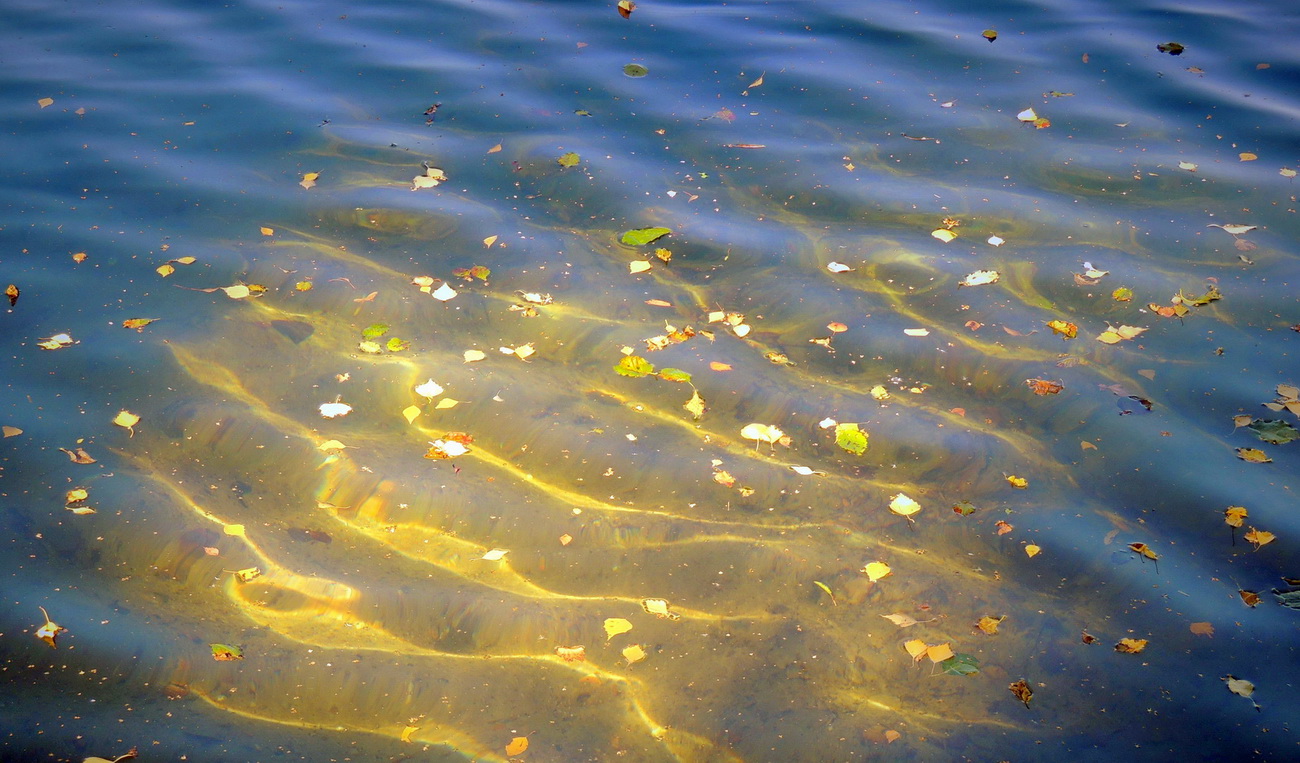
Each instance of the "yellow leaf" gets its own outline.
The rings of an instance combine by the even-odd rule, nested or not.
[[[1007,482],[1017,489],[1026,489],[1028,485],[1028,480],[1014,475],[1008,475],[1006,478]]]
[[[244,568],[246,569],[237,570],[233,572],[237,580],[242,583],[246,583],[264,574],[261,569],[257,567]]]
[[[1295,178],[1297,175],[1297,171],[1293,169],[1289,168],[1283,168],[1279,170],[1279,174],[1285,177],[1291,178]]]
[[[24,432],[19,428],[6,425],[2,427],[3,437],[7,438],[22,434]]]
[[[1142,639],[1123,638],[1115,645],[1115,650],[1122,653],[1137,654],[1143,651],[1148,644],[1148,640]]]
[[[237,537],[246,537],[244,524],[229,524],[224,526],[224,534]]]
[[[1139,542],[1127,544],[1131,550],[1143,557],[1156,561],[1160,556],[1146,544]]]
[[[55,350],[70,346],[76,343],[68,333],[60,333],[45,340],[37,343],[40,348],[47,350]]]
[[[52,98],[45,97],[38,100],[38,104],[41,109],[43,109],[51,105],[53,105],[54,101]]]
[[[1265,452],[1260,449],[1252,448],[1236,448],[1238,458],[1251,463],[1271,463],[1272,459]]]
[[[156,272],[158,273],[163,277],[167,277],[175,272],[175,267],[166,263],[156,268]]]
[[[1240,161],[1244,162],[1257,160],[1259,158],[1256,154],[1249,152],[1240,152],[1239,157]]]
[[[919,661],[926,653],[928,647],[924,641],[919,639],[914,639],[905,642],[904,647],[907,652],[915,661]]]
[[[139,416],[123,409],[115,417],[112,421],[113,424],[127,429],[131,432],[131,436],[135,435],[133,428],[141,419]]]
[[[490,248],[498,239],[498,235],[492,235],[485,238],[481,241],[486,248]]]
[[[980,630],[989,635],[997,635],[999,625],[1005,618],[1005,616],[996,618],[989,616],[982,616],[976,624]]]
[[[321,174],[317,172],[310,172],[304,174],[299,184],[299,185],[305,189],[309,189],[315,186],[317,181]]]
[[[869,394],[876,400],[881,401],[889,399],[891,395],[887,389],[882,385],[875,385],[869,390]]]
[[[65,498],[65,503],[70,505],[76,503],[84,501],[88,499],[88,490],[84,488],[77,488],[67,491]]]
[[[311,280],[303,280],[305,281],[300,281],[295,284],[295,289],[300,292],[304,292],[312,290],[315,286]]]
[[[1032,558],[1037,555],[1041,552],[1041,548],[1038,546],[1033,544],[1025,545],[1025,551],[1028,557]]]
[[[186,265],[192,264],[196,262],[196,257],[192,256],[185,256],[171,260],[171,262]]]
[[[460,401],[450,398],[444,398],[437,403],[434,410],[441,410],[454,407],[459,404]]]
[[[87,515],[96,513],[96,510],[88,506],[76,507],[67,506],[66,509],[77,515]]]
[[[1242,526],[1244,518],[1248,515],[1247,509],[1239,506],[1230,506],[1225,511],[1225,523],[1230,526],[1238,528]]]
[[[335,439],[331,439],[321,443],[317,446],[320,451],[342,450],[348,446]]]
[[[639,645],[632,645],[622,649],[622,654],[627,661],[629,665],[645,659],[647,654],[643,648]]]
[[[275,232],[274,229],[267,227],[263,226],[260,227],[260,231],[263,236],[273,236]]]
[[[894,495],[889,505],[890,511],[901,516],[910,517],[921,510],[921,505],[913,499],[902,493]]]
[[[480,558],[481,560],[490,561],[499,561],[505,558],[509,551],[508,549],[493,548],[483,554]]]
[[[466,350],[463,354],[464,362],[467,363],[480,361],[486,358],[486,354],[479,350]]]
[[[508,756],[517,756],[528,750],[529,742],[527,737],[520,736],[513,738],[511,742],[506,746],[505,751]]]
[[[409,423],[413,423],[416,418],[421,414],[421,410],[419,406],[411,405],[403,409],[402,413],[404,417]]]
[[[875,582],[891,574],[892,572],[891,568],[883,562],[876,561],[867,564],[862,570],[868,577],[871,582]]]
[[[698,392],[694,391],[692,396],[683,406],[687,411],[691,413],[694,419],[699,419],[705,411],[705,402]]]
[[[629,270],[631,274],[635,274],[645,272],[651,270],[651,265],[649,262],[641,260],[637,260],[629,263]]]
[[[585,646],[578,645],[569,647],[561,646],[555,647],[555,653],[566,662],[572,662],[585,661]]]
[[[1254,545],[1256,550],[1265,545],[1273,541],[1276,537],[1273,533],[1265,531],[1259,531],[1253,527],[1244,535],[1244,539]]]
[[[409,743],[412,741],[412,735],[417,731],[419,727],[408,725],[407,724],[401,733],[399,741]]]
[[[603,627],[607,635],[607,640],[612,638],[617,635],[630,631],[633,626],[628,620],[621,618],[609,618],[604,621]]]
[[[926,656],[934,663],[938,663],[956,656],[949,643],[935,645],[929,646],[926,651]]]
[[[499,152],[503,150],[503,146],[500,142],[488,150],[487,153],[490,154]]]
[[[931,235],[935,238],[943,242],[947,243],[957,238],[957,234],[948,229],[940,228],[931,232]]]

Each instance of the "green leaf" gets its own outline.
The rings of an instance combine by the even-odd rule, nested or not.
[[[1205,294],[1198,296],[1191,296],[1185,295],[1181,290],[1177,295],[1181,300],[1183,304],[1189,304],[1195,306],[1201,306],[1223,298],[1216,286],[1211,286]]]
[[[649,70],[644,66],[633,63],[629,63],[622,68],[626,76],[634,78],[645,77]]]
[[[621,375],[634,378],[641,378],[655,373],[655,367],[645,359],[638,356],[631,355],[624,356],[614,368],[615,371]]]
[[[650,227],[646,228],[634,229],[623,232],[620,240],[622,243],[633,246],[638,246],[648,244],[666,235],[673,233],[671,229],[664,227]]]
[[[962,501],[952,505],[953,511],[963,516],[968,516],[976,512],[979,509],[969,501]]]
[[[1300,431],[1287,422],[1279,420],[1260,420],[1249,424],[1246,428],[1251,430],[1259,440],[1267,443],[1279,445],[1300,439]]]
[[[400,352],[409,348],[410,343],[393,336],[387,342],[385,346],[391,352]]]
[[[580,160],[580,156],[575,152],[569,152],[558,157],[557,162],[561,167],[573,167],[579,164]]]
[[[979,672],[980,668],[980,664],[978,659],[972,655],[965,653],[959,653],[939,663],[943,668],[943,672],[954,675],[973,675]]]
[[[362,333],[364,338],[368,339],[372,339],[385,335],[390,329],[390,325],[382,323],[375,323],[365,328]]]
[[[841,423],[836,426],[836,444],[846,451],[855,455],[862,455],[868,448],[868,434],[860,429],[857,423]]]
[[[684,383],[690,383],[692,378],[691,374],[680,369],[672,368],[665,368],[658,371],[658,376],[665,381]]]
[[[1122,302],[1132,301],[1134,295],[1132,289],[1125,287],[1119,287],[1112,292],[1112,297],[1115,301]]]

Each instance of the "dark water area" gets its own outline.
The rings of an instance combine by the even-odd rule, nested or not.
[[[0,286],[14,285],[0,318],[0,425],[0,760],[84,761],[87,757],[203,761],[437,761],[1288,760],[1297,756],[1300,448],[1300,258],[1296,253],[1300,12],[1284,2],[993,3],[905,2],[639,3],[625,19],[614,2],[0,2]],[[666,228],[652,243],[623,243],[627,230]]]

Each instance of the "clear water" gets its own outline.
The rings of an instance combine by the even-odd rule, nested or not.
[[[0,497],[5,605],[0,611],[0,758],[16,760],[111,758],[138,746],[141,760],[504,760],[515,737],[529,740],[521,760],[1280,760],[1296,755],[1297,615],[1270,592],[1300,574],[1296,443],[1264,444],[1232,417],[1300,421],[1260,406],[1299,380],[1296,231],[1297,93],[1296,11],[1287,3],[646,2],[624,20],[611,2],[3,3],[0,280],[21,290],[0,331],[6,365],[0,423],[22,431],[0,440]],[[614,373],[625,351],[688,373],[708,409],[697,422],[685,409],[692,385]],[[961,677],[904,650],[912,638],[972,657],[980,671]],[[859,423],[871,442],[861,457],[839,449],[824,419]],[[1222,299],[1164,318],[1147,306],[1213,288]],[[429,443],[460,431],[473,438],[464,457],[428,460]],[[409,349],[364,353],[363,330],[381,322]],[[673,232],[651,246],[620,245],[621,232],[655,225]],[[740,435],[750,422],[780,427],[791,444],[756,443]],[[644,345],[668,325],[701,333],[657,352]],[[53,650],[37,638],[42,606],[64,631]],[[1110,323],[1148,329],[1114,346],[1096,340]],[[439,302],[410,281],[442,278],[459,293]],[[923,506],[911,522],[886,508],[902,492]],[[1227,690],[1226,676],[1252,680],[1259,707]],[[445,170],[447,183],[412,191],[426,164]],[[528,292],[551,295],[535,317],[513,309]],[[80,486],[96,514],[73,514],[64,495]],[[263,285],[265,294],[234,300],[214,287]],[[748,334],[708,317],[712,311],[743,313]],[[240,647],[243,661],[214,661],[211,643]],[[997,284],[958,286],[976,270],[998,270]],[[1035,396],[1025,379],[1061,382],[1059,394]],[[642,599],[664,599],[678,620],[644,611]],[[98,462],[75,465],[58,449],[81,446]],[[66,331],[77,344],[45,351],[37,343]],[[1253,526],[1277,537],[1257,550],[1243,537]],[[1227,506],[1249,510],[1241,530],[1224,525]],[[1114,651],[1121,637],[1149,641],[1139,655]],[[872,584],[861,569],[876,560],[894,572]],[[431,402],[413,390],[430,378],[446,390]],[[1027,708],[1007,688],[1022,678],[1034,692]],[[1079,326],[1068,342],[1045,326],[1054,319]],[[478,264],[492,271],[486,283],[452,273]],[[111,422],[123,409],[141,417],[133,433]],[[1236,448],[1262,448],[1271,463],[1241,461]],[[995,636],[973,626],[983,616],[1006,617]],[[341,400],[354,410],[325,419],[318,406]],[[1040,130],[1016,116],[1029,107],[1051,124]],[[579,646],[587,659],[565,662],[555,648]],[[1086,262],[1109,274],[1080,285]],[[1209,224],[1257,226],[1238,237]],[[1159,564],[1127,548],[1145,542]],[[526,361],[498,350],[533,347]],[[612,617],[632,630],[607,637]]]

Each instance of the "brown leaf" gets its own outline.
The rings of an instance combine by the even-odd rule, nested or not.
[[[1012,683],[1007,687],[1013,694],[1018,699],[1028,708],[1033,694],[1032,690],[1024,679],[1020,679]]]
[[[1256,592],[1239,589],[1238,593],[1243,602],[1248,606],[1252,608],[1256,607],[1261,601],[1261,597]]]
[[[1190,625],[1190,631],[1194,634],[1199,635],[1203,635],[1212,637],[1214,633],[1214,629],[1212,624],[1208,622],[1196,622],[1191,624]]]

